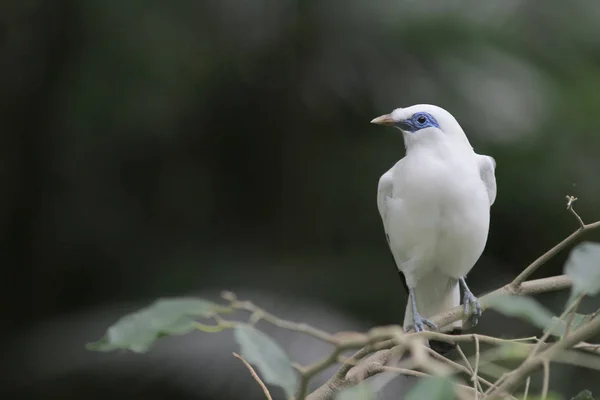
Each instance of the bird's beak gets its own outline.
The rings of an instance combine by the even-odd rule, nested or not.
[[[387,114],[380,116],[372,120],[371,123],[381,125],[391,126],[395,125],[396,121],[392,118],[391,114]]]

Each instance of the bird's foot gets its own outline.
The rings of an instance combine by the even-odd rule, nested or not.
[[[425,330],[425,326],[427,326],[433,330],[438,330],[438,328],[436,324],[430,320],[426,318],[424,318],[419,314],[417,313],[413,315],[413,324],[415,332],[420,332]]]
[[[477,298],[470,291],[466,291],[463,298],[464,308],[464,313],[465,317],[470,317],[472,326],[477,326],[479,318],[482,314],[482,308],[481,304]]]

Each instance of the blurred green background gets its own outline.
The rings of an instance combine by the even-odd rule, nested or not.
[[[509,282],[521,269],[578,226],[565,207],[567,194],[579,197],[576,207],[585,222],[600,219],[600,150],[600,3],[589,1],[493,1],[229,0],[129,1],[101,0],[47,2],[6,0],[0,6],[1,172],[0,224],[2,237],[0,296],[3,359],[7,363],[1,390],[33,398],[197,399],[262,398],[261,392],[230,353],[236,349],[230,340],[197,335],[166,342],[147,356],[85,353],[83,343],[99,338],[114,319],[161,296],[192,295],[217,298],[219,289],[234,289],[284,317],[314,323],[329,331],[363,329],[378,324],[401,323],[406,298],[385,241],[375,200],[378,177],[405,154],[400,132],[369,125],[370,119],[396,108],[424,102],[445,107],[460,121],[477,152],[492,155],[497,161],[498,198],[492,209],[491,231],[486,251],[469,276],[471,289],[479,294]],[[596,372],[555,367],[551,389],[569,396],[584,388],[600,390]],[[487,312],[476,331],[503,336],[536,334],[530,326]],[[279,337],[291,354],[311,362],[324,349],[284,334]],[[567,251],[537,273],[536,277],[560,273]],[[539,297],[552,310],[560,310],[567,296],[563,293]],[[582,306],[592,312],[600,304],[592,299]]]

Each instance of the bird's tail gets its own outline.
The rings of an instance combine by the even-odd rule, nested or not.
[[[436,272],[421,278],[415,292],[417,310],[423,318],[429,318],[460,305],[460,291],[458,279],[442,275]],[[412,328],[413,323],[411,302],[408,298],[404,321],[404,330]],[[442,332],[454,334],[459,334],[462,330],[462,321],[459,320],[441,329]],[[430,346],[435,350],[439,352],[447,352],[451,348],[445,349],[443,343],[431,341]]]

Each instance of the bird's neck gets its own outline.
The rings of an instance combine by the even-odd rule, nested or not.
[[[416,138],[405,135],[404,139],[407,156],[411,154],[426,153],[433,154],[442,159],[456,155],[461,155],[473,153],[473,150],[468,140],[457,140],[457,138],[427,136]]]

